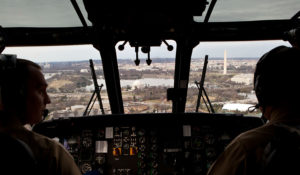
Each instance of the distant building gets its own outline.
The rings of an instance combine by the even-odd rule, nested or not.
[[[45,63],[43,66],[44,69],[48,69],[52,67],[51,66],[49,63]]]
[[[140,80],[135,80],[132,85],[132,87],[131,85],[132,89],[137,89],[141,88],[145,86]]]
[[[73,112],[77,110],[83,110],[87,107],[83,105],[73,105],[75,106],[71,106],[71,111],[73,111]]]
[[[247,112],[250,106],[251,107],[255,105],[251,104],[245,104],[231,103],[227,103],[229,104],[224,104],[224,107],[223,105],[222,110],[229,111],[234,111]]]
[[[238,83],[242,83],[246,85],[249,85],[253,83],[253,74],[240,74],[233,76],[231,79],[231,81]]]
[[[89,72],[88,69],[81,69],[80,72],[83,73],[88,73]]]

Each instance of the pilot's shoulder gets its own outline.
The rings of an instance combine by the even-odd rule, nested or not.
[[[30,131],[32,134],[32,138],[37,142],[38,142],[41,147],[46,147],[48,149],[64,149],[63,145],[56,139],[54,138],[50,138],[35,132],[31,131]]]
[[[253,150],[251,149],[255,149],[258,147],[264,147],[270,140],[273,136],[274,134],[275,126],[271,125],[264,125],[257,128],[252,129],[242,133],[236,137],[233,141],[233,142],[237,142],[243,146],[246,151]]]
[[[49,155],[50,154],[56,152],[66,152],[65,149],[62,144],[61,144],[57,141],[53,139],[37,133],[26,129],[27,130],[23,130],[23,134],[18,136],[20,137],[19,138],[28,144],[34,152],[38,152],[39,153],[44,152],[45,149]]]

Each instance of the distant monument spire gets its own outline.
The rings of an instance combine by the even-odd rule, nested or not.
[[[224,69],[223,73],[224,75],[227,74],[227,52],[225,48],[224,53]]]

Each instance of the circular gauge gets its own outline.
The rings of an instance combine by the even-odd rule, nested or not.
[[[145,134],[145,130],[144,129],[140,129],[137,133],[138,136],[144,136]]]
[[[123,149],[129,149],[129,147],[130,147],[128,143],[124,143],[126,144],[123,144]]]
[[[102,138],[106,137],[105,136],[105,131],[101,129],[99,129],[97,133],[97,137]]]
[[[157,151],[158,146],[155,144],[154,143],[151,147],[151,150],[155,152],[156,151]]]
[[[157,143],[157,137],[151,137],[151,142],[153,143]]]
[[[120,133],[120,128],[119,127],[115,127],[114,130],[115,135],[119,135],[120,134],[119,131]]]
[[[82,143],[83,147],[87,148],[92,146],[92,139],[90,138],[84,138],[82,141]]]
[[[206,155],[209,160],[215,159],[216,157],[216,150],[213,148],[207,148],[205,152]]]
[[[138,161],[138,166],[143,169],[146,167],[146,163],[142,160],[141,159],[139,163]]]
[[[141,159],[142,159],[146,157],[146,154],[142,152],[139,152],[138,154],[138,158]]]
[[[105,162],[105,157],[103,156],[99,156],[101,155],[95,157],[95,161],[100,165],[104,164]]]
[[[85,163],[81,165],[81,170],[83,174],[88,173],[86,172],[92,171],[92,167],[89,163]]]
[[[153,175],[158,175],[158,171],[155,169],[153,169],[151,173]]]
[[[129,137],[123,137],[123,142],[129,142],[130,138],[129,140]]]
[[[210,134],[206,134],[208,135],[205,135],[204,140],[206,144],[211,145],[215,143],[215,139],[214,135]]]
[[[125,129],[123,132],[123,136],[129,136],[130,133],[128,129]]]
[[[140,144],[142,144],[146,142],[146,138],[145,137],[141,137],[138,139]]]
[[[198,162],[202,162],[203,160],[203,155],[200,153],[195,153],[194,156],[194,160]]]
[[[141,151],[145,151],[146,148],[145,145],[140,145],[139,150]]]
[[[135,132],[136,128],[134,127],[132,127],[132,132]]]
[[[156,153],[150,153],[150,158],[155,159],[159,158],[158,157],[158,154]]]
[[[153,168],[157,168],[158,166],[158,165],[157,161],[154,161],[151,163],[152,167]]]
[[[201,137],[195,137],[194,139],[193,137],[192,144],[192,148],[197,149],[197,150],[204,149],[205,145],[204,147],[204,143]]]

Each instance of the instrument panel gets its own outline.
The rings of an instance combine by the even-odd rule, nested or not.
[[[52,138],[57,138],[71,154],[83,174],[133,175],[134,174],[142,175],[173,174],[197,174],[204,175],[214,161],[232,139],[242,132],[259,126],[263,124],[260,118],[223,114],[183,113],[185,114],[139,114],[109,115],[67,118],[44,122],[34,127],[34,131]]]

